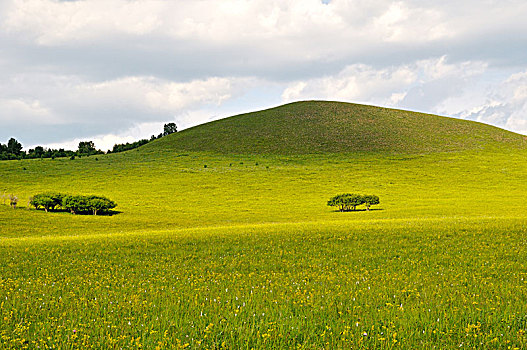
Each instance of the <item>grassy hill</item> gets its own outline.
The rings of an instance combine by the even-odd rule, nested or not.
[[[41,159],[0,162],[0,191],[19,196],[21,209],[13,210],[0,202],[0,349],[48,348],[87,349],[334,349],[527,348],[527,210],[527,149],[523,147],[525,137],[477,123],[407,112],[331,102],[303,102],[226,119],[180,132],[127,152],[71,159]],[[111,216],[74,215],[25,209],[30,196],[50,189],[71,194],[100,194],[117,201],[119,214]],[[339,213],[325,204],[331,196],[344,192],[378,194],[382,203],[373,210]]]
[[[202,151],[229,154],[296,154],[354,152],[406,153],[411,154],[444,151],[455,151],[507,145],[521,147],[527,147],[527,137],[481,123],[414,112],[347,103],[318,101],[305,101],[292,103],[261,111],[231,117],[200,125],[166,137],[148,146],[179,151]]]

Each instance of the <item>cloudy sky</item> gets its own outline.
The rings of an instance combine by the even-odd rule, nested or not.
[[[338,100],[415,110],[485,122],[527,135],[527,0],[405,0],[401,1],[369,0],[159,0],[155,1],[127,0],[0,0],[0,143],[13,136],[27,148],[38,145],[76,149],[79,140],[94,140],[97,147],[106,150],[115,143],[132,141],[162,132],[163,123],[174,121],[182,129],[211,120],[305,99]]]

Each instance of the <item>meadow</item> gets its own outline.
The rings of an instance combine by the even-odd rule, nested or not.
[[[39,211],[7,211],[7,207],[1,208],[10,219],[0,221],[1,237],[64,235],[77,235],[216,226],[233,226],[247,224],[345,220],[359,221],[376,219],[452,217],[523,217],[525,213],[525,188],[523,184],[527,183],[527,164],[524,160],[527,152],[507,149],[482,152],[472,151],[418,155],[359,155],[355,154],[276,156],[213,155],[204,153],[172,153],[159,150],[130,152],[71,160],[67,159],[10,161],[0,163],[1,188],[20,197],[20,207],[27,207],[28,198],[36,193],[53,190],[74,194],[103,194],[117,202],[120,214],[96,219],[80,215],[75,216]],[[325,204],[330,197],[341,192],[373,193],[381,197],[381,204],[369,212],[336,213]],[[28,226],[28,220],[39,224]]]
[[[527,347],[527,149],[505,144],[495,144],[445,152],[363,152],[320,154],[237,154],[172,149],[164,138],[126,153],[67,159],[28,160],[0,162],[0,189],[20,197],[20,208],[13,210],[0,202],[0,349],[42,348],[149,349],[179,348],[200,349],[325,349],[464,348],[519,349]],[[64,212],[49,213],[25,208],[30,195],[54,189],[69,194],[103,194],[119,203],[113,216],[72,215]],[[339,213],[325,204],[331,196],[344,192],[378,194],[382,203],[369,211]]]
[[[527,183],[526,153],[445,153],[411,157],[353,155],[280,157],[153,153],[136,157],[133,152],[79,159],[31,160],[0,163],[2,184],[20,196],[22,204],[33,193],[59,187],[64,192],[104,193],[119,202],[118,215],[96,217],[0,207],[0,277],[1,347],[6,348],[140,348],[172,347],[209,348],[324,348],[461,347],[523,348],[527,326],[527,296],[525,188],[518,184]],[[371,192],[382,197],[378,210],[340,213],[325,205],[329,196],[340,191]]]

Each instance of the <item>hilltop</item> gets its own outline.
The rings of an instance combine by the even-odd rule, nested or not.
[[[235,116],[200,125],[163,138],[146,146],[177,151],[201,151],[226,154],[305,154],[328,153],[401,153],[408,154],[479,149],[500,146],[509,146],[523,148],[527,145],[527,137],[482,123],[415,112],[340,102],[314,101],[304,101],[292,103],[269,109]]]

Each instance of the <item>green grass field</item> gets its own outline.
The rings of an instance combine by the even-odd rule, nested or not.
[[[278,123],[277,129],[248,137],[247,117],[255,125],[269,123],[271,110],[206,124],[207,132],[198,127],[169,136],[130,152],[73,159],[0,161],[0,190],[19,195],[21,208],[15,210],[0,204],[0,349],[38,348],[133,348],[249,349],[254,348],[344,349],[355,348],[526,348],[527,342],[527,151],[525,137],[480,124],[406,112],[416,123],[392,124],[393,142],[388,136],[382,143],[386,149],[344,147],[363,135],[365,127],[373,134],[378,129],[357,125],[342,131],[347,141],[331,152],[319,152],[320,137],[298,137],[299,149],[279,141],[293,129],[288,123]],[[93,216],[25,210],[29,196],[49,189],[74,194],[101,194],[117,201],[119,214],[111,216]],[[378,126],[377,112],[396,120],[398,111],[351,105],[308,102],[283,106],[280,118],[318,108],[341,116],[367,109]],[[376,210],[341,213],[325,205],[327,199],[340,192],[374,193],[382,199]],[[427,144],[411,143],[420,126],[443,122],[452,130]],[[210,140],[233,125],[221,123],[234,123],[238,128],[234,137],[200,145],[201,149],[191,149],[200,140]],[[252,142],[266,146],[249,155],[246,147]],[[422,132],[432,138],[433,127]]]

